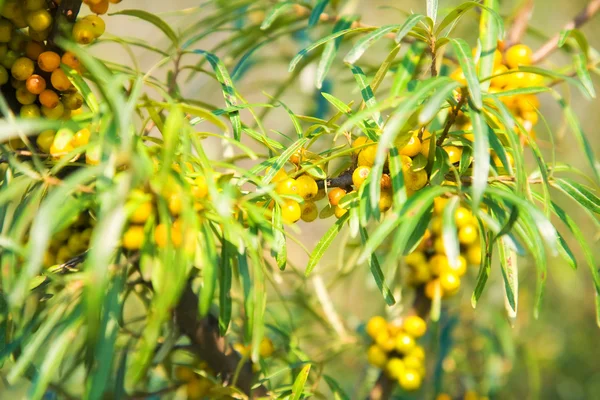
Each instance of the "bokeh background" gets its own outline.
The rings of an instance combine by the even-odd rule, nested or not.
[[[430,353],[429,377],[424,391],[415,397],[431,398],[435,385],[454,395],[462,395],[467,389],[502,399],[600,399],[600,331],[596,324],[592,283],[589,271],[575,242],[569,241],[580,260],[578,271],[572,270],[560,259],[549,259],[548,280],[544,305],[538,321],[533,318],[533,298],[535,282],[535,267],[528,258],[519,259],[520,289],[518,318],[509,322],[504,311],[503,286],[499,268],[494,263],[491,279],[476,309],[472,308],[470,300],[476,274],[473,270],[458,296],[445,303],[441,322],[428,337],[427,348]],[[326,366],[325,373],[337,379],[346,391],[358,397],[376,376],[366,365],[365,347],[358,334],[365,320],[374,315],[400,316],[406,304],[410,304],[410,292],[402,293],[402,303],[390,310],[386,308],[366,266],[355,264],[357,240],[341,237],[316,269],[318,278],[305,280],[293,271],[278,275],[277,294],[273,289],[270,297],[285,300],[269,305],[268,311],[272,324],[301,326],[297,333],[298,346],[312,357],[319,357],[326,351],[334,355]],[[236,83],[236,88],[250,102],[264,102],[268,100],[262,92],[273,93],[277,85],[288,77],[287,63],[302,46],[302,40],[316,40],[329,31],[314,29],[298,40],[282,39],[262,48],[255,55],[257,64]],[[582,0],[536,0],[530,31],[523,40],[534,49],[555,33],[588,2]],[[373,25],[400,23],[405,19],[404,11],[425,13],[425,0],[349,0],[350,8],[363,15],[362,22]],[[137,8],[160,14],[176,29],[182,29],[208,14],[210,7],[199,13],[195,9],[199,0],[125,0],[113,10]],[[557,159],[588,171],[581,152],[565,124],[559,108],[549,95],[541,95],[542,110],[555,137]],[[587,101],[576,91],[561,86],[557,89],[568,95],[596,152],[600,156],[600,136],[597,131],[600,120],[600,101]],[[114,36],[142,38],[159,48],[168,46],[162,34],[144,22],[126,17],[106,17],[107,31]],[[324,111],[315,108],[314,70],[308,69],[297,83],[287,89],[282,100],[298,113],[307,114]],[[330,73],[337,81],[326,90],[346,101],[361,98],[354,87],[352,75],[341,60],[346,47],[342,46],[339,56]],[[184,87],[185,96],[223,105],[220,87],[204,75],[198,75]],[[557,198],[580,224],[595,251],[595,258],[599,257],[598,225],[555,193]],[[314,224],[299,223],[296,235],[310,251],[331,223],[331,219]],[[91,50],[103,59],[132,66],[129,54],[120,45],[100,43]],[[473,11],[464,16],[453,36],[461,36],[475,45],[479,15]],[[336,328],[319,322],[323,315],[313,316],[313,308],[321,310],[323,301],[329,301],[342,324]],[[289,120],[282,109],[271,111],[265,123],[268,129],[290,131]],[[148,71],[160,60],[153,54],[140,48],[131,48],[141,70]],[[600,16],[582,28],[592,47],[600,47]],[[302,248],[291,245],[290,254],[292,267],[301,272],[309,258]],[[376,65],[388,54],[386,44],[380,43],[368,50],[367,65]],[[566,66],[571,55],[557,52],[545,64],[551,66]],[[547,156],[551,154],[549,132],[538,128],[539,143]],[[501,14],[508,17],[514,14],[519,1],[501,1]],[[225,33],[214,35],[198,44],[197,48],[212,49]],[[220,141],[210,141],[211,155],[224,155],[227,150]],[[439,16],[461,2],[453,0],[440,0]],[[323,284],[329,296],[317,298],[314,293]],[[305,305],[302,299],[304,294],[310,295]],[[154,73],[159,77],[165,72],[159,69]],[[598,88],[597,75],[591,75]]]

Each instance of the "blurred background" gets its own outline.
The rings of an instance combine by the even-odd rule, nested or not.
[[[535,267],[528,258],[519,259],[520,289],[518,316],[516,321],[509,321],[504,310],[503,284],[498,266],[494,263],[490,280],[476,310],[470,302],[476,274],[473,270],[458,296],[445,303],[441,322],[427,338],[427,348],[430,353],[429,377],[424,390],[414,398],[431,398],[435,384],[443,391],[460,397],[468,390],[500,399],[600,399],[600,331],[595,322],[594,295],[590,273],[575,242],[569,240],[580,261],[578,270],[572,270],[560,259],[550,259],[545,301],[538,321],[533,318]],[[281,297],[293,304],[286,310],[276,303],[267,307],[274,324],[286,325],[291,309],[293,325],[303,327],[297,333],[300,348],[316,358],[331,348],[339,350],[326,366],[325,372],[338,380],[345,390],[358,398],[377,376],[367,368],[364,343],[340,338],[340,333],[321,328],[308,305],[298,301],[302,292],[312,296],[320,282],[289,273],[283,274],[278,284]],[[334,244],[317,269],[328,289],[331,303],[351,338],[372,315],[398,316],[410,303],[410,290],[402,294],[403,301],[391,310],[386,307],[365,265],[355,265],[357,240],[349,238],[347,242]],[[250,102],[264,102],[269,99],[261,92],[273,94],[278,84],[288,78],[287,63],[307,43],[329,34],[329,28],[311,30],[293,40],[285,38],[263,47],[252,56],[256,64],[236,82],[236,88]],[[588,1],[537,0],[529,30],[523,41],[535,49],[577,14]],[[362,15],[362,22],[371,25],[402,23],[407,12],[425,13],[425,0],[349,0],[344,10]],[[542,111],[554,135],[557,159],[588,171],[580,150],[565,124],[560,108],[549,94],[541,94]],[[144,0],[125,0],[118,6],[122,8],[140,8],[160,14],[177,29],[182,29],[208,14],[210,7],[199,13],[191,12],[198,2],[193,0],[150,1]],[[282,98],[295,112],[308,115],[325,112],[314,105],[320,97],[314,86],[314,65],[303,72],[299,81],[286,90]],[[571,100],[596,153],[600,156],[600,136],[596,133],[600,120],[600,101],[588,101],[564,85],[556,88]],[[352,75],[341,60],[347,49],[343,44],[328,77],[335,77],[322,89],[346,101],[359,98]],[[161,33],[142,22],[124,17],[107,18],[107,31],[116,36],[142,37],[160,47],[166,45]],[[185,88],[185,96],[223,105],[220,87],[204,75],[197,75]],[[600,256],[597,226],[585,215],[555,192],[557,202],[567,210],[577,210],[572,216],[580,223],[595,250],[595,258]],[[310,251],[333,221],[329,219],[313,224],[300,223],[296,234]],[[472,10],[463,17],[454,34],[475,46],[478,30],[478,13]],[[266,118],[266,128],[284,131],[291,128],[284,110],[276,109]],[[93,50],[102,58],[122,62],[128,57],[118,46],[103,44]],[[387,56],[390,47],[382,41],[368,50],[367,64],[375,66]],[[600,47],[600,16],[582,28],[591,46]],[[292,265],[302,271],[308,259],[306,252],[291,243],[290,256]],[[133,49],[143,70],[151,68],[159,59],[142,49]],[[548,158],[552,152],[549,134],[540,122],[538,132],[539,144]],[[570,63],[571,54],[556,52],[544,66],[563,67]],[[522,2],[501,0],[501,14],[510,19]],[[210,49],[227,34],[218,33],[199,43],[197,48]],[[440,0],[438,16],[442,16],[462,1]],[[215,140],[213,154],[223,154],[225,149]],[[314,339],[319,333],[331,338],[332,344]],[[173,11],[190,8],[189,15],[170,15]],[[593,83],[598,84],[597,75],[592,74]]]
[[[575,241],[569,241],[580,260],[579,269],[574,271],[560,259],[549,259],[548,280],[544,305],[538,320],[533,319],[533,302],[535,283],[535,265],[527,258],[519,259],[520,289],[518,318],[509,322],[504,311],[503,283],[498,266],[493,264],[491,279],[475,311],[470,300],[477,271],[471,271],[459,294],[444,304],[442,319],[426,339],[429,362],[428,379],[423,390],[414,398],[431,398],[436,384],[445,392],[457,396],[472,391],[498,399],[600,399],[600,329],[596,326],[592,280]],[[403,301],[392,309],[387,309],[365,265],[356,265],[356,248],[360,243],[342,234],[315,271],[320,275],[306,280],[293,270],[303,271],[308,258],[305,250],[290,243],[291,272],[277,275],[277,293],[271,288],[270,299],[275,299],[268,307],[270,322],[276,326],[295,326],[298,346],[312,357],[318,358],[326,354],[329,359],[324,372],[338,380],[344,389],[358,398],[377,376],[367,366],[365,353],[367,341],[361,341],[362,324],[373,315],[399,316],[410,302],[410,290],[400,294]],[[331,28],[316,28],[292,40],[285,37],[259,49],[253,57],[256,64],[236,82],[236,88],[250,102],[265,102],[269,99],[262,92],[273,94],[278,84],[289,77],[286,64],[307,43],[328,34]],[[531,21],[531,30],[523,41],[535,49],[548,37],[559,31],[587,2],[583,0],[537,0]],[[372,26],[404,22],[406,12],[425,13],[425,0],[349,0],[347,9],[363,16],[361,21]],[[212,7],[197,12],[198,0],[125,0],[110,10],[138,8],[159,14],[177,29],[182,30],[208,14]],[[560,109],[549,94],[541,94],[542,109],[556,141],[556,158],[588,172],[580,150],[564,122]],[[305,70],[298,81],[285,91],[282,100],[298,113],[308,115],[328,112],[314,105],[320,96],[314,87],[314,65]],[[600,120],[600,101],[587,101],[575,90],[561,86],[557,88],[568,97],[577,113],[597,155],[600,155],[600,136],[596,133]],[[106,17],[107,31],[114,36],[143,38],[159,48],[168,47],[162,33],[143,22],[126,16]],[[346,101],[359,98],[352,75],[341,59],[349,47],[342,46],[329,75],[336,83],[329,81],[323,89]],[[222,94],[218,85],[205,75],[198,75],[184,86],[184,96],[223,106]],[[333,221],[329,219],[311,224],[299,223],[296,235],[310,251]],[[577,210],[572,216],[578,221],[599,258],[597,226],[555,192],[557,202],[569,210]],[[93,47],[94,54],[106,60],[132,65],[127,51],[113,43],[99,43]],[[478,13],[473,10],[464,16],[453,36],[466,38],[474,47],[477,36]],[[289,119],[283,109],[274,109],[264,123],[267,128],[290,132]],[[314,315],[313,310],[329,300],[342,325],[336,328],[320,322],[321,310]],[[149,71],[160,59],[154,54],[139,48],[131,48],[141,70]],[[582,28],[592,47],[600,47],[600,16]],[[385,58],[389,49],[383,41],[368,50],[368,65],[375,66]],[[552,152],[548,133],[540,122],[538,133],[539,143],[548,158]],[[557,52],[546,62],[545,66],[567,66],[571,55]],[[513,15],[520,2],[501,0],[501,13],[508,18]],[[195,47],[211,50],[227,33],[217,33]],[[438,15],[442,16],[461,1],[440,0]],[[214,157],[227,151],[219,141],[209,141]],[[323,287],[328,295],[315,296],[315,290]],[[154,75],[163,79],[164,71],[159,69]],[[598,89],[597,75],[591,74]]]

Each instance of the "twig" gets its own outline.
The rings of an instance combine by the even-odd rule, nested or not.
[[[581,12],[575,16],[575,18],[564,26],[562,30],[566,30],[578,28],[592,18],[600,9],[600,0],[591,0]],[[532,59],[533,64],[538,63],[544,59],[557,49],[560,36],[560,31],[544,44],[533,54]]]
[[[519,10],[512,24],[507,36],[506,49],[520,42],[525,32],[526,32],[527,26],[531,18],[534,6],[534,0],[526,0],[525,2]]]
[[[334,187],[347,188],[351,187],[353,183],[352,180],[352,175],[355,169],[349,169],[341,174],[337,177],[323,180],[318,180],[317,183],[318,189],[322,189],[326,187]]]
[[[465,102],[467,97],[465,93],[462,93],[460,99],[448,117],[444,130],[438,139],[436,143],[437,146],[441,146],[445,140],[448,136],[450,128],[455,122],[459,112]]]

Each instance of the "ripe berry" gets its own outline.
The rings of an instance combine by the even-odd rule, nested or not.
[[[447,155],[448,153],[449,162],[452,164],[458,163],[461,159],[462,153],[462,149],[461,147],[451,146],[446,146],[442,148],[446,151]]]
[[[85,128],[78,131],[73,138],[71,142],[72,144],[75,148],[84,146],[88,144],[91,133],[88,128]]]
[[[393,197],[391,192],[381,192],[380,197],[378,204],[379,208],[381,212],[384,212],[390,209],[393,203]]]
[[[466,85],[466,78],[462,70],[461,68],[457,69],[450,74],[450,78],[458,82],[463,85]]]
[[[53,108],[49,108],[44,106],[43,105],[41,109],[42,113],[46,118],[55,120],[60,118],[63,116],[65,109],[64,110],[64,106],[61,102],[57,102],[59,103]]]
[[[137,225],[131,225],[125,232],[123,236],[123,248],[130,250],[137,250],[141,248],[144,240],[144,227]]]
[[[22,106],[20,112],[20,116],[23,118],[39,118],[41,115],[41,111],[38,105],[34,104],[29,104],[31,105],[26,105]]]
[[[505,73],[509,71],[505,65],[498,65],[493,69],[492,75],[495,76],[490,82],[491,86],[498,88],[504,88],[509,83],[510,79],[510,75],[506,74],[507,75],[500,75]]]
[[[302,212],[299,204],[295,201],[289,199],[285,199],[283,205],[281,206],[282,218],[286,223],[291,224],[295,223],[301,218]]]
[[[425,321],[418,316],[414,315],[413,316],[409,316],[404,320],[403,324],[403,328],[406,333],[415,338],[423,336],[426,332],[427,327]]]
[[[385,352],[380,348],[376,345],[371,345],[367,351],[367,359],[370,364],[379,368],[383,368],[386,364],[387,360],[387,356]]]
[[[410,280],[411,284],[416,286],[430,281],[431,279],[431,273],[428,267],[427,263],[421,263],[415,265],[411,267],[412,269],[412,273],[410,276]]]
[[[102,154],[101,147],[97,145],[95,145],[92,147],[87,149],[86,152],[86,164],[91,165],[98,165],[100,162]]]
[[[339,219],[347,213],[349,211],[346,209],[342,208],[338,205],[337,204],[334,208],[334,215],[335,215],[337,219]]]
[[[296,179],[296,182],[298,190],[297,194],[301,195],[305,200],[309,200],[315,198],[318,192],[318,186],[314,178],[308,175],[302,175]]]
[[[466,254],[468,263],[471,265],[479,266],[481,263],[482,259],[481,248],[479,244],[475,244],[469,247]]]
[[[471,224],[467,224],[459,229],[458,236],[459,242],[464,245],[469,245],[475,243],[478,237],[478,232],[477,227]]]
[[[405,155],[411,157],[413,157],[420,153],[422,145],[422,144],[415,132],[415,134],[410,138],[410,141],[398,152],[402,155]]]
[[[77,56],[73,53],[68,51],[63,54],[63,55],[61,59],[61,62],[66,65],[75,70],[80,71],[82,67],[81,62]]]
[[[368,138],[364,136],[361,136],[354,140],[351,145],[354,150],[354,154],[358,154],[360,153],[362,149],[359,149],[357,148],[369,142]]]
[[[414,266],[418,264],[425,263],[426,259],[424,253],[420,251],[414,251],[406,256],[404,259],[405,263],[410,266]]]
[[[31,93],[24,87],[21,87],[16,90],[16,98],[19,103],[23,105],[33,104],[35,101],[37,97],[36,95]]]
[[[53,142],[54,142],[55,134],[56,132],[52,130],[47,130],[42,132],[37,136],[36,143],[39,149],[44,153],[49,153],[51,147]]]
[[[32,60],[26,57],[21,57],[16,60],[12,66],[11,71],[12,76],[16,79],[20,81],[25,81],[33,74],[35,70],[35,66]]]
[[[439,278],[428,282],[425,287],[425,294],[429,299],[433,299],[437,296],[441,296],[442,295],[442,291]]]
[[[472,213],[467,209],[463,207],[459,207],[456,211],[455,215],[455,219],[456,225],[460,228],[474,222],[474,219]]]
[[[48,72],[52,72],[58,68],[59,68],[61,61],[61,57],[55,52],[51,51],[47,51],[40,54],[38,58],[38,65],[41,70]]]
[[[374,339],[378,333],[387,329],[387,322],[383,317],[379,316],[373,316],[367,323],[365,328],[367,333],[370,337]]]
[[[422,188],[427,184],[428,180],[427,172],[423,169],[417,171],[409,171],[404,174],[404,178],[406,187],[412,191],[416,191]]]
[[[90,3],[89,5],[91,13],[99,14],[101,15],[106,13],[108,10],[109,5],[109,1],[107,0],[100,0],[94,4]]]
[[[62,101],[64,105],[67,110],[73,110],[78,109],[82,107],[84,102],[83,96],[78,92],[74,92],[70,93],[67,93],[62,96]]]
[[[346,196],[346,192],[344,189],[340,188],[331,188],[333,189],[329,190],[328,195],[329,203],[333,206],[337,206],[342,197]]]
[[[359,189],[367,178],[370,172],[371,168],[366,166],[358,166],[354,171],[352,175],[352,177],[353,185],[357,188],[355,189]]]
[[[381,180],[380,181],[380,185],[381,191],[387,191],[391,190],[393,186],[392,183],[391,177],[387,174],[382,174]]]
[[[3,19],[1,20],[0,21],[0,42],[2,43],[6,43],[10,42],[11,39],[13,34],[13,26],[11,22],[7,20]]]
[[[267,358],[271,356],[273,354],[274,350],[274,346],[272,341],[268,338],[263,337],[259,345],[259,354],[261,358]]]
[[[315,203],[311,201],[305,201],[301,206],[302,215],[301,213],[301,219],[306,222],[311,222],[315,220],[318,216],[318,211],[317,207]]]
[[[183,208],[182,196],[181,192],[174,192],[170,194],[169,194],[167,199],[169,211],[170,211],[172,215],[176,215],[175,216],[180,214]]]
[[[83,18],[83,20],[87,22],[91,25],[93,29],[92,31],[95,37],[97,38],[101,36],[105,31],[105,24],[104,20],[100,17],[96,15],[89,15]]]
[[[95,28],[90,22],[82,20],[78,20],[74,25],[72,31],[72,36],[74,41],[80,44],[90,44],[96,39],[96,35],[94,34]]]
[[[53,20],[51,15],[46,9],[40,9],[35,11],[31,12],[26,15],[26,21],[30,28],[37,32],[43,31],[50,27]]]
[[[377,151],[377,147],[376,145],[372,145],[363,149],[360,152],[358,156],[358,161],[357,159],[358,166],[365,166],[372,167],[374,164]]]
[[[378,346],[379,347],[386,352],[391,352],[395,347],[395,341],[394,337],[391,336],[387,329],[382,331],[381,331],[377,334],[375,338],[375,342]]]
[[[457,292],[460,286],[460,278],[456,275],[452,273],[443,273],[440,277],[440,285],[443,291],[444,295],[451,295]]]
[[[404,374],[405,366],[403,360],[397,357],[392,357],[387,363],[385,367],[385,371],[388,377],[392,379],[398,379],[403,372]]]
[[[521,65],[531,65],[532,61],[532,50],[527,46],[522,44],[518,44],[511,47],[507,50],[505,54],[505,58],[507,65],[511,68],[516,68]]]
[[[288,176],[285,170],[283,168],[277,171],[277,172],[271,180],[272,183],[275,183],[280,182],[286,179]],[[271,168],[269,166],[264,173],[268,173],[269,172]]]
[[[412,351],[416,344],[413,337],[407,333],[400,333],[396,338],[395,348],[398,352],[403,354],[407,354]]]
[[[26,87],[29,92],[38,95],[42,93],[46,88],[46,81],[42,76],[35,74],[29,77],[26,82]]]
[[[192,194],[196,199],[200,199],[205,198],[208,194],[208,187],[206,183],[206,178],[203,176],[198,176],[194,181],[192,188]]]
[[[69,90],[72,86],[71,82],[64,71],[59,68],[53,71],[51,76],[51,80],[52,86],[56,89],[60,91],[65,91]]]
[[[59,104],[60,100],[57,93],[54,91],[50,89],[45,89],[39,96],[39,100],[42,105],[43,106],[49,108],[54,108]]]
[[[277,183],[275,190],[278,194],[287,195],[299,195],[299,190],[298,185],[295,179],[291,178],[288,178],[284,180]]]
[[[203,377],[199,377],[199,379],[192,380],[186,384],[186,395],[188,400],[200,400],[205,398],[209,393],[211,389],[212,384],[210,380]]]

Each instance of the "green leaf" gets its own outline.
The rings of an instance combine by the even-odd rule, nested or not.
[[[501,28],[498,24],[497,20],[493,17],[491,12],[481,12],[480,23],[479,29],[480,33],[479,40],[481,44],[481,55],[479,61],[479,78],[484,78],[492,75],[494,67],[494,56],[497,48],[498,34]],[[499,0],[485,0],[484,5],[490,9],[497,13],[499,6]],[[481,83],[482,90],[487,91],[490,83],[489,80]]]
[[[491,271],[491,240],[483,234],[483,226],[480,222],[480,227],[482,246],[481,244],[482,250],[485,249],[481,264],[478,273],[476,285],[471,298],[471,305],[475,309],[479,299],[484,290]]]
[[[234,107],[237,105],[237,101],[233,82],[225,66],[217,56],[209,52],[202,50],[193,50],[193,52],[200,55],[204,55],[211,65],[216,75],[217,79],[221,85],[223,94],[227,107]],[[239,111],[233,111],[228,114],[233,127],[234,137],[237,141],[241,140],[242,125]]]
[[[500,27],[498,34],[498,39],[502,39],[504,35],[504,26],[503,21],[501,17],[498,13],[491,9],[475,1],[467,1],[458,6],[449,13],[446,16],[440,23],[437,27],[435,31],[435,35],[439,36],[442,31],[447,27],[452,24],[454,26],[456,23],[466,12],[475,7],[480,7],[489,12],[493,16],[496,21],[496,25]],[[450,33],[449,31],[447,35]]]
[[[398,213],[408,198],[404,181],[404,176],[402,166],[401,156],[397,147],[393,146],[390,150],[389,155],[389,163],[390,177],[392,181],[393,197],[393,210]]]
[[[306,364],[302,369],[296,378],[292,387],[292,392],[289,400],[300,400],[304,391],[304,387],[308,378],[309,372],[310,374],[311,364]]]
[[[596,98],[596,95],[593,83],[590,76],[587,65],[587,60],[583,54],[577,54],[573,56],[574,59],[574,63],[577,75],[581,81],[583,85],[589,94],[592,98]]]
[[[474,154],[473,183],[471,189],[472,194],[473,210],[477,209],[486,190],[488,177],[490,168],[489,143],[488,134],[489,136],[489,129],[481,112],[473,108],[469,104],[469,115],[472,121],[474,137]]]
[[[496,97],[498,98],[503,97],[518,96],[528,94],[536,94],[551,91],[551,89],[547,87],[524,87],[522,88],[518,88],[494,93],[493,96],[488,94],[484,95],[484,98],[489,98]],[[497,76],[508,74],[504,73]]]
[[[310,17],[309,15],[308,27],[313,27],[317,24],[319,20],[321,15],[325,9],[329,2],[329,0],[319,0],[311,12]]]
[[[585,57],[586,63],[588,59],[590,47],[586,38],[584,34],[578,29],[565,29],[560,32],[559,40],[558,45],[559,47],[563,47],[566,41],[569,37],[573,37],[578,44]]]
[[[361,27],[355,28],[347,29],[331,34],[313,43],[307,47],[303,49],[294,57],[290,63],[288,71],[292,72],[300,61],[307,53],[324,44],[329,41],[345,35],[349,33],[353,33],[371,31],[377,28],[367,27]]]
[[[398,53],[402,45],[399,44],[393,48],[390,52],[386,58],[381,64],[370,85],[373,92],[375,92],[385,77]]]
[[[420,60],[424,53],[426,48],[426,44],[419,41],[414,41],[404,56],[402,62],[399,66],[396,72],[393,84],[391,90],[391,96],[399,96],[405,89],[407,85],[414,75]]]
[[[309,275],[318,263],[328,248],[339,233],[347,220],[349,219],[349,213],[345,213],[341,218],[336,221],[325,234],[317,244],[310,256],[308,264],[305,272],[305,276]]]
[[[304,138],[300,138],[290,146],[278,157],[273,159],[273,158],[269,160],[271,169],[266,173],[263,179],[263,184],[268,184],[275,175],[284,165],[294,153],[305,145],[310,139]]]
[[[199,295],[199,314],[204,317],[209,313],[216,287],[218,275],[218,269],[219,261],[213,232],[210,226],[210,222],[206,221],[201,226],[200,230],[202,233],[201,237],[204,241],[202,248],[203,267],[202,270],[202,288]]]
[[[517,315],[518,297],[518,277],[517,258],[515,253],[503,238],[500,238],[498,247],[502,276],[504,281],[505,295],[506,303],[511,307],[507,309],[510,318],[514,319]]]
[[[221,336],[225,336],[231,322],[232,308],[231,288],[232,284],[232,280],[233,258],[236,251],[235,247],[230,241],[227,230],[223,230],[221,257],[220,255],[219,284],[219,330]]]
[[[342,38],[340,37],[326,43],[317,68],[316,87],[321,90],[322,84],[337,54]],[[352,24],[355,18],[350,18],[342,17],[334,26],[332,33],[335,33],[349,28]]]
[[[389,288],[385,283],[385,278],[382,271],[378,260],[374,252],[373,252],[367,260],[369,267],[377,285],[385,300],[386,304],[390,306],[395,304],[395,300]],[[363,246],[366,244],[369,238],[366,230],[363,226],[359,228]]]
[[[283,224],[281,207],[276,203],[272,215],[272,222],[274,230],[274,240],[272,244],[272,248],[271,253],[275,257],[278,266],[280,270],[284,270],[286,265],[287,259],[287,251],[286,240],[285,236],[283,232]]]
[[[265,30],[269,28],[274,22],[277,18],[280,15],[288,9],[294,7],[295,2],[291,1],[285,1],[276,4],[272,7],[265,17],[260,27],[261,30]]]
[[[456,210],[457,210],[460,203],[460,197],[452,197],[447,203],[444,209],[443,215],[442,236],[445,252],[451,267],[458,267],[460,252],[460,245],[458,241],[457,230],[455,219]]]
[[[567,75],[562,74],[554,71],[532,66],[519,66],[517,70],[513,70],[512,74],[513,73],[523,72],[527,72],[551,78],[555,80],[564,81],[569,83],[578,88],[583,95],[588,99],[591,99],[590,93],[582,83],[575,79]]]
[[[438,1],[436,0],[427,0],[427,16],[435,23],[437,15],[438,5]]]
[[[344,62],[351,64],[354,64],[364,53],[368,48],[388,33],[399,28],[400,25],[393,24],[395,25],[386,25],[378,28],[369,34],[360,39],[355,45],[347,54],[344,58]]]
[[[439,113],[442,106],[455,90],[461,86],[458,82],[454,81],[450,81],[443,86],[437,89],[435,93],[429,100],[425,106],[424,106],[419,115],[419,124],[424,125],[430,121]]]
[[[421,20],[425,18],[425,16],[421,14],[411,14],[400,28],[397,33],[395,37],[396,43],[400,43],[404,38]]]
[[[323,377],[332,393],[333,397],[331,398],[334,400],[350,400],[350,399],[347,394],[343,391],[339,384],[331,377],[327,375],[323,375]]]
[[[147,12],[142,10],[137,10],[131,9],[129,10],[124,10],[114,13],[108,14],[111,16],[119,15],[123,15],[132,16],[141,19],[154,25],[162,31],[172,42],[174,46],[178,46],[179,40],[178,36],[169,24],[155,14]]]
[[[569,178],[556,178],[552,181],[551,185],[560,190],[581,205],[593,213],[600,214],[600,197],[593,193],[591,189]]]
[[[316,179],[320,179],[323,180],[327,178],[327,174],[326,173],[320,166],[316,165],[309,161],[308,161],[300,163],[301,169],[305,170],[307,174]]]
[[[353,65],[349,65],[354,76],[361,91],[361,95],[364,101],[368,108],[374,108],[377,104],[373,91],[370,85],[367,83],[365,74],[360,67]],[[373,113],[376,124],[380,127],[384,126],[383,125],[383,120],[379,112],[377,111]]]
[[[481,110],[483,106],[480,86],[474,62],[470,48],[467,42],[462,39],[451,39],[450,42],[452,45],[458,59],[466,80],[471,102],[473,103],[475,109]]]

